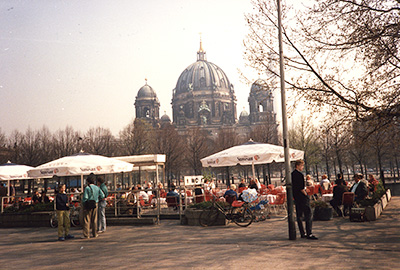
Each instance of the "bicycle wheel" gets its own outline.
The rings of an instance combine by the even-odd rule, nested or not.
[[[53,228],[59,227],[58,226],[57,214],[55,212],[51,215],[50,220],[50,226]]]
[[[73,209],[70,215],[71,226],[76,227],[80,225],[79,212],[79,210],[77,209]]]
[[[199,217],[199,221],[200,225],[204,227],[211,226],[216,222],[219,212],[217,208],[213,207],[211,207],[211,208],[203,210]]]
[[[233,222],[239,226],[243,227],[247,227],[248,226],[253,222],[254,216],[252,212],[249,208],[245,207],[241,207],[243,208],[238,209],[238,213],[235,214],[232,218]]]

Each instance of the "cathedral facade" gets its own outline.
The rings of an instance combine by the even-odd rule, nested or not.
[[[250,112],[243,110],[240,115],[239,119],[237,119],[237,100],[234,91],[234,87],[230,82],[224,71],[212,62],[207,61],[206,54],[202,47],[202,43],[200,41],[200,48],[197,54],[197,61],[186,68],[178,78],[176,86],[173,90],[172,105],[172,122],[167,114],[159,118],[159,111],[160,103],[154,90],[147,83],[139,89],[135,102],[136,118],[145,119],[151,123],[154,127],[167,123],[173,124],[181,135],[185,134],[190,128],[199,127],[208,131],[211,136],[216,136],[221,128],[234,129],[239,137],[248,138],[251,131],[261,126],[266,126],[275,133],[277,139],[277,132],[276,114],[273,107],[273,95],[271,90],[265,81],[259,79],[252,84],[248,100]],[[274,141],[270,143],[278,143]]]

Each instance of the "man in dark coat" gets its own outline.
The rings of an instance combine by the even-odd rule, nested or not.
[[[353,185],[350,190],[351,192],[355,193],[355,201],[358,202],[364,199],[368,194],[368,189],[366,185],[363,181],[359,181],[363,179],[363,175],[358,173],[354,175],[354,179],[355,183]]]
[[[336,212],[340,217],[344,215],[343,214],[339,207],[341,204],[342,206],[342,200],[343,194],[344,192],[348,192],[348,189],[344,182],[342,178],[338,178],[336,181],[336,185],[333,189],[333,198],[330,202],[331,205]]]
[[[304,161],[299,160],[295,162],[295,169],[291,175],[292,179],[292,183],[293,195],[295,201],[297,221],[301,237],[302,238],[306,238],[312,240],[317,240],[318,238],[312,234],[312,213],[310,204],[310,200],[305,189],[305,181],[304,176],[301,171],[303,171],[304,167]],[[302,219],[303,215],[305,220],[306,228],[306,233],[304,230]]]

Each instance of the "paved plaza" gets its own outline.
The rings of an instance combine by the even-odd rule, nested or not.
[[[346,219],[336,217],[330,221],[315,221],[313,231],[320,239],[316,241],[304,239],[288,240],[288,223],[279,216],[274,216],[267,221],[252,224],[245,229],[233,224],[221,227],[197,227],[179,225],[179,220],[161,220],[161,225],[143,226],[109,226],[106,233],[102,234],[97,238],[87,240],[79,239],[82,230],[72,227],[72,232],[78,239],[57,242],[57,229],[47,228],[0,228],[0,239],[1,251],[0,255],[1,269],[31,269],[35,268],[46,269],[315,269],[400,269],[400,198],[394,196],[378,221],[360,223],[350,222]]]

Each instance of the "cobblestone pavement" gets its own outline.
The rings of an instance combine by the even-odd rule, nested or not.
[[[106,232],[97,238],[88,240],[80,239],[81,230],[73,227],[71,232],[78,238],[61,242],[57,242],[57,229],[47,228],[0,228],[0,269],[9,269],[37,268],[46,269],[197,269],[371,269],[400,269],[400,197],[393,197],[378,221],[357,223],[337,217],[330,221],[314,221],[312,232],[320,238],[315,241],[304,239],[288,240],[288,222],[277,215],[263,222],[255,223],[244,229],[233,224],[221,227],[201,227],[183,226],[176,220],[161,220],[161,225],[147,226],[109,226]]]

